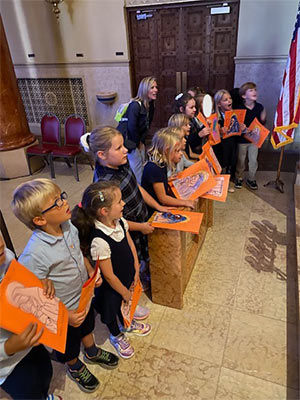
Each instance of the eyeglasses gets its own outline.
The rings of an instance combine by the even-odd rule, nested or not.
[[[62,192],[59,197],[59,198],[55,200],[54,204],[45,210],[40,213],[43,214],[49,211],[53,208],[56,207],[61,208],[65,202],[63,201],[68,199],[68,196],[66,192]]]

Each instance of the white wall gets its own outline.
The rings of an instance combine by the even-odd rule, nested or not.
[[[61,11],[58,21],[54,16],[51,5],[43,0],[1,0],[1,13],[14,64],[39,63],[49,63],[53,64],[62,63],[81,62],[128,61],[128,52],[124,14],[124,0],[66,0],[58,6]],[[84,58],[77,58],[75,53],[84,53]],[[34,53],[36,58],[29,58],[28,53]],[[116,56],[115,52],[124,52],[123,56]]]
[[[241,0],[239,22],[235,76],[235,88],[247,81],[252,81],[256,83],[259,91],[259,101],[265,106],[267,113],[267,125],[270,130],[273,126],[274,117],[282,84],[282,79],[291,42],[292,34],[296,20],[298,5],[298,0]],[[295,133],[295,142],[287,147],[299,152],[300,144],[300,133],[298,128]],[[264,146],[268,146],[267,142]]]
[[[265,57],[287,56],[292,34],[296,18],[298,6],[298,0],[240,0],[240,9],[238,35],[237,48],[237,57],[257,57],[261,56]]]

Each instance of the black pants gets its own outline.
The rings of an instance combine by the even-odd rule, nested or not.
[[[46,399],[53,371],[51,361],[48,352],[42,344],[36,347],[33,347],[31,350],[17,365],[1,386],[2,389],[6,392],[14,399],[30,400],[35,399]]]
[[[116,336],[121,333],[120,332],[119,326],[117,320],[117,315],[114,320],[115,321],[109,322],[111,323],[106,324],[110,332],[113,336]],[[118,317],[120,322],[122,326],[124,326],[124,322],[122,314],[120,309],[120,311],[118,313]]]
[[[93,332],[95,325],[95,319],[93,307],[91,307],[85,319],[82,324],[78,327],[73,327],[68,325],[66,345],[65,353],[61,353],[57,351],[55,352],[57,360],[62,363],[68,362],[78,357],[80,352],[81,342],[82,338]]]

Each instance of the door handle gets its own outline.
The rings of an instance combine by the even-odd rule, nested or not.
[[[185,71],[186,72],[182,72],[182,91],[185,92],[186,92],[187,88],[187,72]]]
[[[181,72],[176,72],[176,95],[180,93],[181,93],[182,90],[181,85]]]

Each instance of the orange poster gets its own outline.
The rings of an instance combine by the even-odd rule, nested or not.
[[[211,145],[215,145],[221,142],[220,133],[220,127],[218,121],[218,117],[216,113],[212,114],[207,119],[212,130],[211,134],[209,136],[209,141]]]
[[[270,131],[266,128],[255,118],[247,129],[247,133],[242,137],[244,137],[249,141],[253,143],[256,147],[260,148],[264,142]]]
[[[140,281],[138,281],[136,285],[132,284],[129,290],[133,293],[129,302],[124,302],[126,301],[122,300],[121,307],[121,311],[124,321],[124,326],[126,327],[130,327],[139,300],[142,292],[142,287]]]
[[[38,331],[44,326],[44,331],[39,342],[63,353],[65,352],[66,337],[68,322],[68,311],[62,302],[56,297],[49,299],[43,294],[43,286],[40,280],[30,271],[14,259],[10,265],[0,285],[0,326],[9,331],[19,334],[31,323],[37,323]]]
[[[197,118],[204,126],[209,128],[209,125],[206,119],[200,111],[199,112],[197,116]]]
[[[223,202],[225,202],[227,197],[230,177],[230,175],[220,175],[215,177],[215,179],[217,183],[214,188],[210,189],[208,192],[201,196],[203,198]]]
[[[184,211],[182,210],[171,210],[167,212],[155,212],[152,216],[149,221],[153,227],[158,228],[174,230],[189,232],[195,234],[199,234],[199,232],[203,217],[202,213]]]
[[[189,167],[183,171],[179,172],[176,179],[168,183],[175,195],[179,199],[187,199],[192,200],[196,199],[209,190],[214,187],[216,183],[209,169],[205,160],[200,160]]]
[[[227,130],[227,133],[223,133],[223,139],[230,138],[228,137],[235,136],[240,136],[241,134],[241,124],[243,124],[245,119],[246,111],[247,110],[234,110],[230,111],[226,111],[225,113],[224,124],[224,128],[228,129]]]
[[[202,147],[202,152],[200,156],[199,157],[200,160],[203,159],[205,160],[210,170],[213,175],[218,175],[222,172],[222,168],[209,142],[206,142]]]
[[[95,269],[94,273],[91,278],[88,279],[84,284],[82,288],[80,300],[77,312],[81,312],[81,311],[85,310],[88,304],[91,300],[94,294],[94,290],[96,281],[98,277],[99,263],[99,258],[96,263]]]

